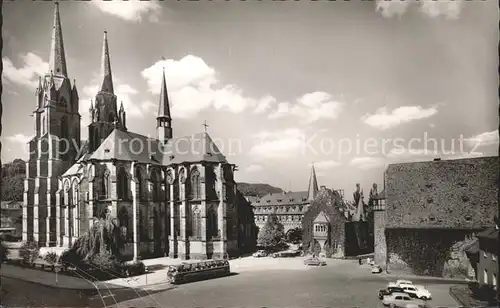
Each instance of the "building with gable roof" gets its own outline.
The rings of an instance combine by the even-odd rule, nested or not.
[[[262,228],[267,220],[268,216],[272,214],[276,215],[279,221],[283,224],[285,233],[296,228],[302,228],[302,219],[310,204],[316,197],[319,191],[314,165],[312,166],[309,181],[308,191],[287,192],[279,193],[270,193],[260,198],[253,200],[252,204],[254,212],[256,225],[260,228]]]
[[[90,108],[89,141],[85,143],[80,142],[80,116],[78,112],[78,95],[75,83],[71,87],[67,72],[58,4],[56,2],[49,66],[51,71],[40,82],[37,92],[37,107],[35,111],[35,136],[30,142],[30,155],[25,182],[23,217],[23,241],[36,241],[41,246],[56,246],[69,247],[83,234],[91,228],[96,218],[109,216],[117,222],[128,242],[124,251],[135,259],[151,255],[185,259],[206,259],[236,255],[255,249],[256,229],[250,203],[238,192],[234,177],[235,168],[218,149],[207,132],[184,137],[174,137],[166,82],[164,71],[156,121],[157,138],[150,138],[127,130],[125,109],[121,103],[119,109],[114,91],[107,32],[104,32],[102,55],[102,82]]]

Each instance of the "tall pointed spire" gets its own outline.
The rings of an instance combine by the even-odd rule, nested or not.
[[[56,1],[55,5],[54,16],[54,23],[53,27],[51,45],[49,61],[49,68],[56,76],[60,76],[67,77],[67,71],[65,54],[64,49],[63,38],[60,18],[59,11],[59,5]]]
[[[318,185],[315,171],[314,164],[312,164],[311,171],[310,180],[309,178],[308,197],[308,201],[312,201],[316,198],[319,188],[318,190]]]
[[[160,96],[160,100],[159,104],[157,117],[171,118],[170,115],[170,110],[168,96],[165,74],[165,72],[163,68],[162,78],[162,82]]]
[[[102,54],[101,65],[102,83],[100,91],[109,93],[114,94],[112,75],[110,60],[108,44],[107,35],[107,31],[104,31],[103,45]]]

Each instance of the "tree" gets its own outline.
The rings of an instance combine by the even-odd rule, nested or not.
[[[258,234],[257,245],[264,248],[272,249],[277,247],[283,243],[284,235],[284,227],[278,220],[277,216],[274,214],[270,214],[268,217],[266,222]]]
[[[2,165],[2,174],[0,184],[2,187],[2,193],[1,198],[5,201],[22,201],[23,199],[24,184],[24,180],[26,173],[26,165],[24,161],[20,159],[15,159],[13,162]]]
[[[96,256],[101,254],[108,253],[116,258],[120,258],[120,251],[124,246],[124,238],[120,229],[116,222],[112,219],[107,211],[104,211],[94,223],[91,229],[77,239],[70,250],[67,255],[73,257],[77,256],[80,260],[85,261],[91,260]],[[64,260],[74,263],[79,260]]]
[[[242,182],[237,184],[238,190],[245,196],[249,196],[262,197],[267,194],[272,193],[282,193],[283,191],[282,189],[272,186],[268,184],[260,183],[252,184],[254,183],[246,183]]]
[[[302,238],[303,232],[302,228],[297,227],[297,228],[292,229],[287,232],[287,241],[296,244],[302,241]]]

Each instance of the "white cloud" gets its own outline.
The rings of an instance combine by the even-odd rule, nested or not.
[[[315,169],[322,170],[330,169],[342,165],[338,162],[333,160],[324,160],[326,161],[322,161],[311,163],[310,166],[313,165],[314,165]]]
[[[257,159],[276,159],[292,157],[297,155],[304,146],[305,142],[305,136],[304,132],[298,129],[293,128],[280,131],[272,132],[266,131],[259,133],[254,136],[258,141],[250,150],[250,155]]]
[[[375,114],[368,114],[362,117],[362,121],[367,124],[373,127],[383,130],[416,120],[430,117],[434,115],[438,112],[437,107],[435,106],[428,108],[423,108],[420,106],[404,106],[396,108],[389,113],[386,107],[383,107],[377,110]]]
[[[269,115],[269,118],[280,118],[288,115],[297,117],[305,124],[317,121],[321,119],[336,119],[341,111],[342,103],[333,99],[331,95],[325,92],[318,91],[316,92],[308,93],[297,99],[297,102],[293,105],[289,103],[281,103],[277,105],[277,109]]]
[[[385,166],[386,162],[384,158],[378,157],[355,157],[350,161],[350,165],[359,169],[365,170],[377,168]]]
[[[221,84],[217,77],[215,69],[207,65],[203,59],[192,55],[188,55],[179,60],[162,60],[143,70],[141,74],[146,80],[151,93],[158,95],[161,89],[162,71],[164,68],[171,107],[172,116],[179,118],[192,118],[201,111],[210,107],[220,110],[227,110],[233,113],[240,113],[248,109],[252,109],[257,113],[265,112],[277,100],[273,97],[268,95],[259,99],[255,99],[244,95],[242,89],[235,85],[225,85]]]
[[[17,68],[9,58],[5,57],[2,58],[3,64],[3,80],[23,86],[26,86],[33,90],[38,86],[38,77],[46,74],[49,70],[49,64],[45,62],[37,55],[33,53],[29,52],[24,54],[20,54],[19,57],[23,61],[22,67]]]
[[[258,172],[264,169],[263,168],[261,165],[254,165],[256,164],[248,166],[245,170],[245,172],[250,173]]]
[[[472,137],[465,140],[468,145],[472,147],[496,145],[499,143],[499,131],[497,130],[493,130],[495,131],[485,132]]]
[[[6,139],[11,142],[16,143],[25,144],[29,142],[33,137],[34,136],[29,136],[22,134],[16,134],[12,136],[7,136]]]
[[[142,16],[149,16],[149,20],[152,22],[157,22],[158,20],[161,7],[158,2],[152,1],[142,1],[135,0],[131,1],[95,1],[89,2],[103,12],[107,14],[113,15],[124,20],[138,23],[142,21]]]
[[[376,11],[381,13],[385,17],[390,18],[394,16],[400,17],[409,10],[412,5],[419,6],[419,11],[429,17],[433,18],[442,16],[448,19],[458,19],[462,5],[462,0],[395,0],[391,1],[385,0],[376,0]]]

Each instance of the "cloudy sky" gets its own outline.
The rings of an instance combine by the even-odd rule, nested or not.
[[[128,129],[142,134],[155,136],[155,114],[159,96],[162,67],[165,67],[172,105],[174,136],[189,135],[203,130],[202,122],[207,121],[210,134],[230,161],[238,165],[237,180],[267,183],[291,190],[306,190],[311,162],[315,162],[319,184],[351,192],[358,181],[367,191],[374,181],[382,187],[383,171],[388,163],[494,155],[498,153],[497,48],[498,9],[495,1],[428,1],[274,2],[207,1],[137,2],[61,2],[60,9],[68,71],[71,79],[75,79],[80,96],[83,139],[87,139],[88,105],[97,92],[103,31],[107,29],[116,94],[126,108]],[[16,1],[3,3],[3,136],[2,161],[27,157],[25,144],[33,134],[34,121],[30,116],[36,104],[34,93],[39,75],[47,74],[54,5],[46,2]]]

